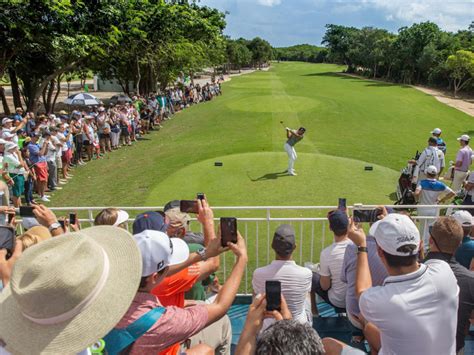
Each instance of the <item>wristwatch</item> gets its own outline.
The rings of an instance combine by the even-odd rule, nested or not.
[[[201,257],[202,261],[208,260],[207,259],[206,252],[206,248],[200,248],[202,249],[199,249],[195,252]]]
[[[61,225],[57,222],[55,222],[51,224],[48,228],[49,231],[51,232],[56,229],[61,228]]]
[[[368,252],[367,247],[362,246],[358,246],[358,254],[360,253],[364,253],[362,252],[366,253]]]

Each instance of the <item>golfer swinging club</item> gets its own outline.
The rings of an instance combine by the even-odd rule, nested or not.
[[[287,127],[285,127],[288,139],[285,144],[284,148],[288,155],[289,160],[288,165],[288,169],[287,171],[289,175],[293,176],[297,175],[294,169],[294,165],[296,158],[297,160],[297,155],[294,146],[300,141],[304,138],[304,134],[306,130],[304,127],[301,127],[297,130],[293,130]]]

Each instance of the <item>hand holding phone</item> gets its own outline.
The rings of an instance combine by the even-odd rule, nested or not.
[[[71,225],[75,225],[77,221],[77,214],[75,213],[70,213],[69,216],[69,224]]]
[[[267,311],[281,311],[281,282],[276,280],[268,280],[265,285],[266,293],[267,306],[266,307]]]
[[[19,215],[22,217],[35,217],[35,216],[33,212],[34,207],[30,206],[20,206],[19,209]]]
[[[346,200],[346,198],[339,198],[338,203],[338,209],[344,211],[348,210],[347,209]]]
[[[237,219],[233,217],[221,217],[220,220],[221,239],[221,243],[222,247],[227,247],[228,242],[235,243],[233,244],[237,243]]]

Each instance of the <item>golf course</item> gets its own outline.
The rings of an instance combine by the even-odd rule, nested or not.
[[[260,71],[236,77],[223,84],[223,95],[210,102],[189,108],[164,123],[163,129],[152,132],[130,149],[122,150],[75,170],[73,179],[60,191],[53,194],[51,206],[160,206],[172,199],[193,199],[197,192],[205,192],[213,206],[314,205],[335,205],[338,197],[347,197],[349,204],[360,202],[365,204],[388,203],[394,200],[394,193],[400,170],[417,150],[423,149],[433,127],[441,127],[448,146],[447,161],[452,160],[457,149],[456,137],[468,132],[472,118],[411,87],[361,79],[341,74],[345,67],[329,64],[290,63],[273,63],[270,71]],[[298,158],[295,166],[298,176],[287,176],[287,156],[282,147],[286,139],[284,126],[296,129],[303,125],[307,130],[305,137],[296,147]],[[365,166],[372,166],[374,170],[366,171]],[[215,162],[222,162],[222,166],[215,166]]]

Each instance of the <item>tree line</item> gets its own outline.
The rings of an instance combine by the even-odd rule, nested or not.
[[[3,2],[0,11],[0,78],[10,84],[15,107],[22,107],[29,111],[35,111],[42,100],[46,112],[52,112],[61,88],[61,81],[70,82],[73,77],[85,78],[87,73],[96,73],[103,79],[116,79],[125,93],[130,94],[133,89],[144,95],[165,88],[179,77],[191,76],[204,68],[234,68],[239,69],[243,66],[260,66],[271,59],[271,45],[261,38],[231,40],[222,34],[226,25],[225,14],[213,8],[198,5],[193,1],[178,0],[174,1],[154,0],[113,0],[91,1],[82,0],[26,1],[7,0]],[[0,85],[0,96],[5,114],[10,114],[11,110],[7,102],[4,88]]]
[[[455,33],[443,31],[435,24],[430,21],[400,28],[397,34],[391,33],[384,29],[369,27],[359,28],[330,24],[326,25],[326,30],[322,43],[328,50],[326,61],[347,65],[347,72],[360,74],[374,78],[379,78],[405,84],[423,84],[446,87],[454,91],[455,97],[461,89],[473,89],[474,67],[474,22],[465,30],[461,30]]]
[[[326,48],[307,44],[301,44],[288,47],[283,47],[273,48],[273,57],[275,60],[288,61],[297,61],[317,63],[322,63],[327,61],[328,51]]]

